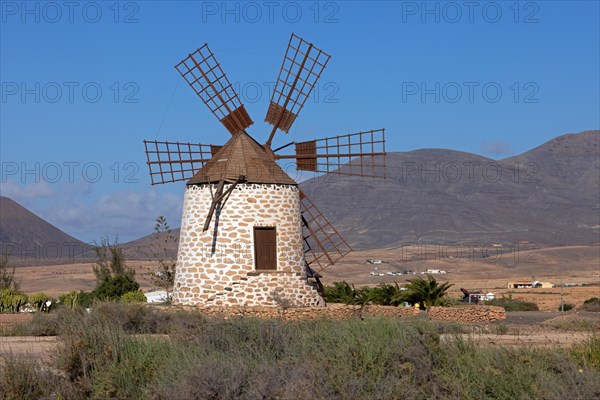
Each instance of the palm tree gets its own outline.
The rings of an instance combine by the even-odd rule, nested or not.
[[[431,275],[427,274],[427,279],[420,277],[413,278],[408,280],[409,283],[406,285],[407,291],[406,296],[409,301],[414,304],[419,304],[421,309],[425,309],[429,307],[440,303],[441,300],[452,285],[448,282],[440,283]]]
[[[332,287],[328,285],[324,287],[324,300],[328,303],[332,303],[357,304],[356,291],[354,287],[350,285],[346,281],[334,282]]]

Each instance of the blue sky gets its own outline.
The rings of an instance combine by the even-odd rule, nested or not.
[[[501,158],[517,154],[562,134],[600,127],[599,2],[347,2],[113,2],[1,2],[0,36],[1,112],[0,118],[1,194],[11,197],[65,231],[85,241],[118,235],[123,242],[151,232],[155,216],[166,215],[172,226],[179,226],[184,183],[150,187],[142,139],[176,140],[220,144],[229,136],[176,72],[174,65],[206,41],[211,47],[255,122],[248,132],[263,142],[269,130],[263,121],[270,96],[290,34],[295,33],[333,55],[314,95],[306,104],[290,133],[291,139],[306,140],[385,126],[388,151],[408,151],[421,148],[447,148]]]

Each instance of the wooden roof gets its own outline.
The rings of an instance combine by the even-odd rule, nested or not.
[[[263,147],[246,133],[241,131],[234,134],[230,140],[188,181],[187,185],[219,182],[223,178],[228,181],[236,181],[240,176],[244,176],[247,183],[284,184],[293,185],[298,184],[286,174],[272,158],[268,155]]]

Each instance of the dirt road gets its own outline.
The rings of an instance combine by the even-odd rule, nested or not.
[[[14,337],[0,337],[0,360],[12,356],[18,357],[27,356],[37,359],[44,360],[48,360],[50,357],[52,352],[56,347],[58,343],[57,337],[44,337],[22,336],[18,336]]]

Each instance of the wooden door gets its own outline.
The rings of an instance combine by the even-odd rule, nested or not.
[[[256,270],[276,270],[277,268],[276,230],[275,227],[255,227],[254,230],[255,258],[255,266]]]

